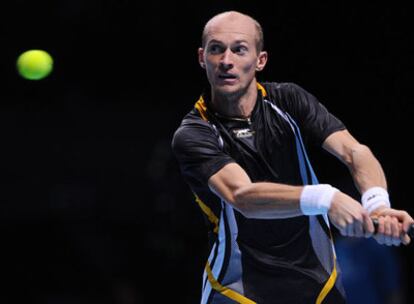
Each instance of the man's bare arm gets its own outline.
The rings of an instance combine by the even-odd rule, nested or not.
[[[240,212],[247,217],[252,218],[260,218],[264,219],[275,218],[282,218],[293,217],[303,215],[299,204],[303,186],[292,186],[283,184],[262,182],[252,183],[245,171],[237,163],[230,163],[225,166],[209,179],[209,185],[213,192],[214,192]]]
[[[363,193],[371,187],[381,187],[387,190],[387,184],[384,172],[379,162],[367,146],[359,143],[346,129],[342,131],[339,131],[332,134],[324,141],[323,148],[325,149],[343,162],[349,169],[356,186],[361,193]]]
[[[293,186],[279,183],[261,182],[253,183],[243,169],[237,163],[232,163],[225,166],[209,179],[209,186],[213,191],[245,216],[249,218],[274,219],[281,218],[286,218],[304,215],[303,208],[308,203],[304,198],[304,192],[309,191],[312,193],[313,189],[308,187],[320,187],[321,185],[310,186]],[[331,197],[329,213],[333,223],[340,231],[343,235],[352,236],[367,236],[367,230],[373,232],[373,226],[367,213],[359,203],[344,193],[338,191]],[[324,187],[331,187],[327,185],[322,185]]]
[[[325,141],[323,146],[326,150],[340,159],[349,169],[355,184],[362,195],[368,191],[376,187],[382,188],[386,192],[387,188],[386,178],[381,164],[367,146],[359,143],[347,130],[332,133]],[[388,193],[385,195],[383,204],[371,205],[372,208],[368,208],[371,216],[379,218],[379,223],[378,234],[376,238],[379,243],[390,245],[398,245],[401,241],[405,244],[410,242],[409,236],[401,232],[407,232],[411,224],[414,222],[411,216],[406,211],[392,209],[388,204]]]

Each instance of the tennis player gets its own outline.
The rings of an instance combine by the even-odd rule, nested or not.
[[[410,239],[406,233],[413,219],[406,211],[391,209],[385,175],[380,164],[368,147],[358,142],[339,119],[332,114],[312,95],[295,83],[257,83],[256,73],[264,69],[269,55],[263,49],[263,33],[260,24],[251,17],[231,10],[215,16],[206,23],[202,37],[202,46],[198,51],[198,61],[205,72],[211,87],[196,101],[194,108],[184,117],[173,138],[172,146],[184,177],[193,192],[209,226],[210,252],[203,277],[201,303],[345,303],[345,297],[336,260],[329,224],[333,224],[342,235],[353,237],[371,237],[374,231],[371,217],[379,218],[379,233],[374,236],[379,243],[389,245],[409,244]],[[329,184],[319,184],[306,153],[305,143],[321,147],[334,155],[347,166],[361,194],[362,204]]]

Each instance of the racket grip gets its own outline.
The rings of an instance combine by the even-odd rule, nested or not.
[[[409,229],[407,233],[411,239],[414,239],[414,224],[412,224]],[[379,224],[378,219],[372,219],[373,225],[374,223],[375,233],[377,233],[378,226]]]

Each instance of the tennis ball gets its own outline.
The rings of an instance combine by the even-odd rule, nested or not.
[[[22,53],[17,59],[17,69],[20,75],[24,78],[31,80],[39,80],[44,78],[50,74],[53,68],[53,59],[46,51],[42,50],[29,50]]]

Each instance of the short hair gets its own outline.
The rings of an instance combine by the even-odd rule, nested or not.
[[[227,11],[218,14],[209,19],[209,20],[205,25],[202,34],[202,47],[204,48],[206,43],[207,37],[207,26],[211,20],[219,16],[227,14],[234,13],[242,15],[247,17],[253,21],[256,29],[256,35],[257,33],[256,40],[256,47],[257,53],[263,51],[264,47],[264,36],[262,27],[258,21],[250,16],[236,11]]]

